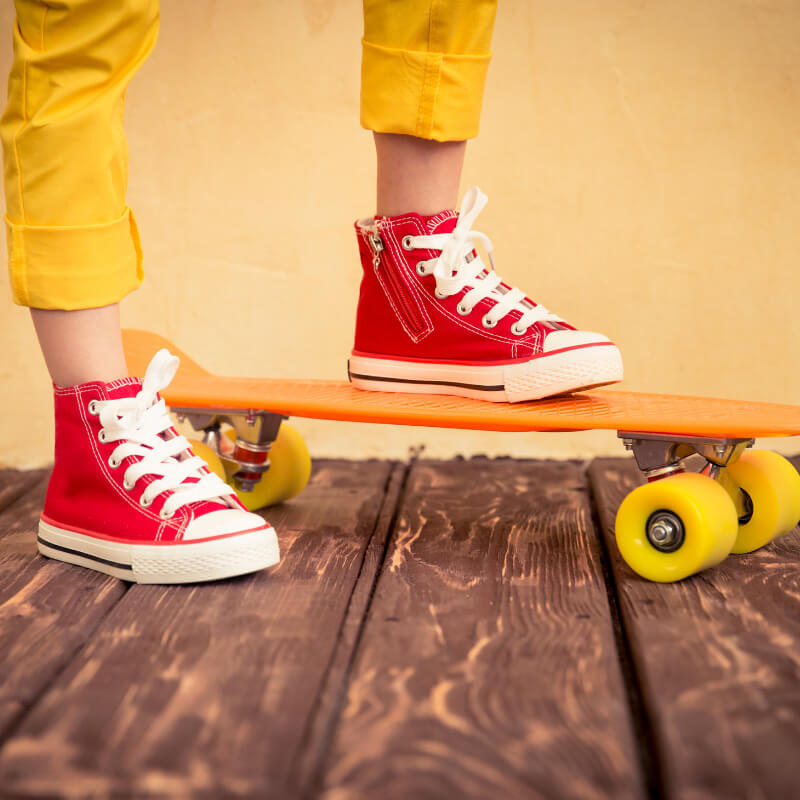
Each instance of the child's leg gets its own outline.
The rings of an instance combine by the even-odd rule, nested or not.
[[[128,374],[121,340],[119,303],[98,308],[72,311],[58,310],[30,309],[41,349],[53,383],[59,386],[72,386],[90,381],[109,382]]]
[[[8,104],[0,124],[4,152],[10,270],[14,301],[30,307],[48,367],[55,382],[68,385],[94,379],[109,379],[127,374],[120,341],[117,301],[137,287],[142,279],[141,254],[135,220],[125,201],[128,171],[123,119],[125,92],[129,81],[151,51],[157,37],[159,17],[158,0],[127,0],[115,2],[65,0],[56,5],[43,2],[17,2],[17,19],[14,31],[14,60],[10,76]]]
[[[477,135],[496,2],[492,0],[411,0],[402,3],[364,0],[365,26],[362,68],[361,122],[375,132],[378,167],[377,217],[356,223],[363,273],[349,376],[359,389],[460,395],[498,401],[527,400],[618,381],[623,376],[620,352],[605,336],[576,329],[517,289],[505,284],[475,252],[476,243],[491,253],[489,238],[471,228],[487,199],[475,186],[467,192],[458,213],[455,206],[466,140]]]
[[[406,135],[376,132],[374,136],[377,158],[377,215],[382,216],[395,216],[413,209],[424,215],[432,215],[445,208],[454,208],[457,204],[459,184],[466,146],[466,141],[439,142]]]
[[[364,0],[364,33],[362,70],[361,125],[374,131],[378,167],[377,214],[392,216],[412,209],[427,215],[456,205],[466,141],[478,133],[484,85],[490,59],[490,46],[496,10],[496,0],[413,0],[404,3]]]
[[[15,302],[29,306],[55,389],[55,462],[37,535],[39,553],[134,581],[166,583],[207,580],[254,571],[278,562],[276,532],[260,517],[246,511],[231,488],[209,470],[173,428],[169,415],[157,394],[173,376],[177,360],[163,350],[155,356],[143,380],[128,378],[121,344],[118,302],[142,281],[141,250],[134,217],[126,204],[127,150],[122,127],[126,85],[155,44],[159,17],[158,0],[61,0],[57,3],[18,0],[8,106],[0,123],[4,152],[11,276]]]

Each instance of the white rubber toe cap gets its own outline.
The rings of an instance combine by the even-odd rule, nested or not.
[[[203,539],[211,537],[243,532],[268,526],[263,518],[255,514],[239,509],[230,508],[210,512],[191,521],[183,535],[183,541]]]
[[[606,336],[596,333],[584,331],[561,330],[549,333],[544,340],[543,352],[550,352],[583,345],[609,343],[610,341]]]

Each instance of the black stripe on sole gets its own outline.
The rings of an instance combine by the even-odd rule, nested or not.
[[[482,391],[505,391],[505,385],[495,385],[489,386],[449,381],[412,379],[365,375],[350,372],[348,362],[348,376],[352,382],[352,378],[371,381],[380,381],[407,384],[432,385],[453,386],[453,387],[470,389]]]
[[[37,541],[43,545],[49,548],[71,554],[116,568],[132,571],[132,565],[116,562],[106,559],[81,551],[69,548],[49,542],[44,539],[39,535],[37,535]]]

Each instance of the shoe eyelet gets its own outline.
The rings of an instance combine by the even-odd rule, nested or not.
[[[492,321],[487,313],[481,320],[483,327],[488,329],[493,328],[497,325],[497,321]]]
[[[459,303],[456,309],[458,314],[462,316],[466,316],[470,314],[472,310],[472,308],[465,306],[461,303]]]
[[[97,415],[100,413],[98,407],[98,402],[95,400],[91,400],[88,405],[88,412],[92,415]]]
[[[147,508],[152,505],[153,500],[147,500],[145,495],[143,494],[140,498],[139,502],[140,504],[143,508]]]
[[[118,468],[121,464],[121,460],[115,459],[112,455],[108,460],[108,465],[113,469],[114,469]]]
[[[435,295],[438,299],[442,300],[446,299],[449,296],[438,289],[435,290]]]
[[[130,491],[134,488],[135,484],[135,482],[129,482],[128,478],[126,476],[123,480],[123,486],[125,490]]]
[[[512,334],[518,336],[522,336],[526,334],[529,328],[520,328],[516,322],[510,328]]]
[[[166,512],[164,508],[162,507],[161,511],[159,513],[159,517],[164,520],[166,520],[170,519],[175,516],[174,515],[175,512]]]
[[[99,432],[98,433],[98,439],[101,443],[105,443],[107,442],[107,438],[106,433],[104,428],[101,428]]]
[[[416,270],[417,274],[422,277],[426,277],[428,274],[426,267],[427,267],[427,262],[423,261],[419,261],[417,265]]]
[[[412,239],[411,235],[405,235],[402,240],[402,248],[409,252],[412,248],[411,239]]]

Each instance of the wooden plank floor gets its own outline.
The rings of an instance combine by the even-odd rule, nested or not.
[[[642,480],[633,463],[616,459],[596,461],[589,469],[607,545],[627,640],[634,659],[646,717],[658,749],[662,780],[669,796],[684,798],[800,798],[800,632],[800,530],[750,555],[728,557],[722,564],[687,581],[662,586],[640,580],[621,559],[613,543],[613,520],[622,497]]]
[[[800,531],[757,553],[738,557],[680,584],[662,586],[639,580],[619,558],[613,540],[613,517],[621,499],[640,479],[631,461],[613,458],[588,464],[459,458],[448,462],[318,461],[305,493],[266,515],[279,531],[284,560],[268,572],[214,584],[170,587],[138,586],[37,556],[33,534],[44,496],[47,473],[0,470],[0,797],[419,798],[791,798],[800,796]]]

